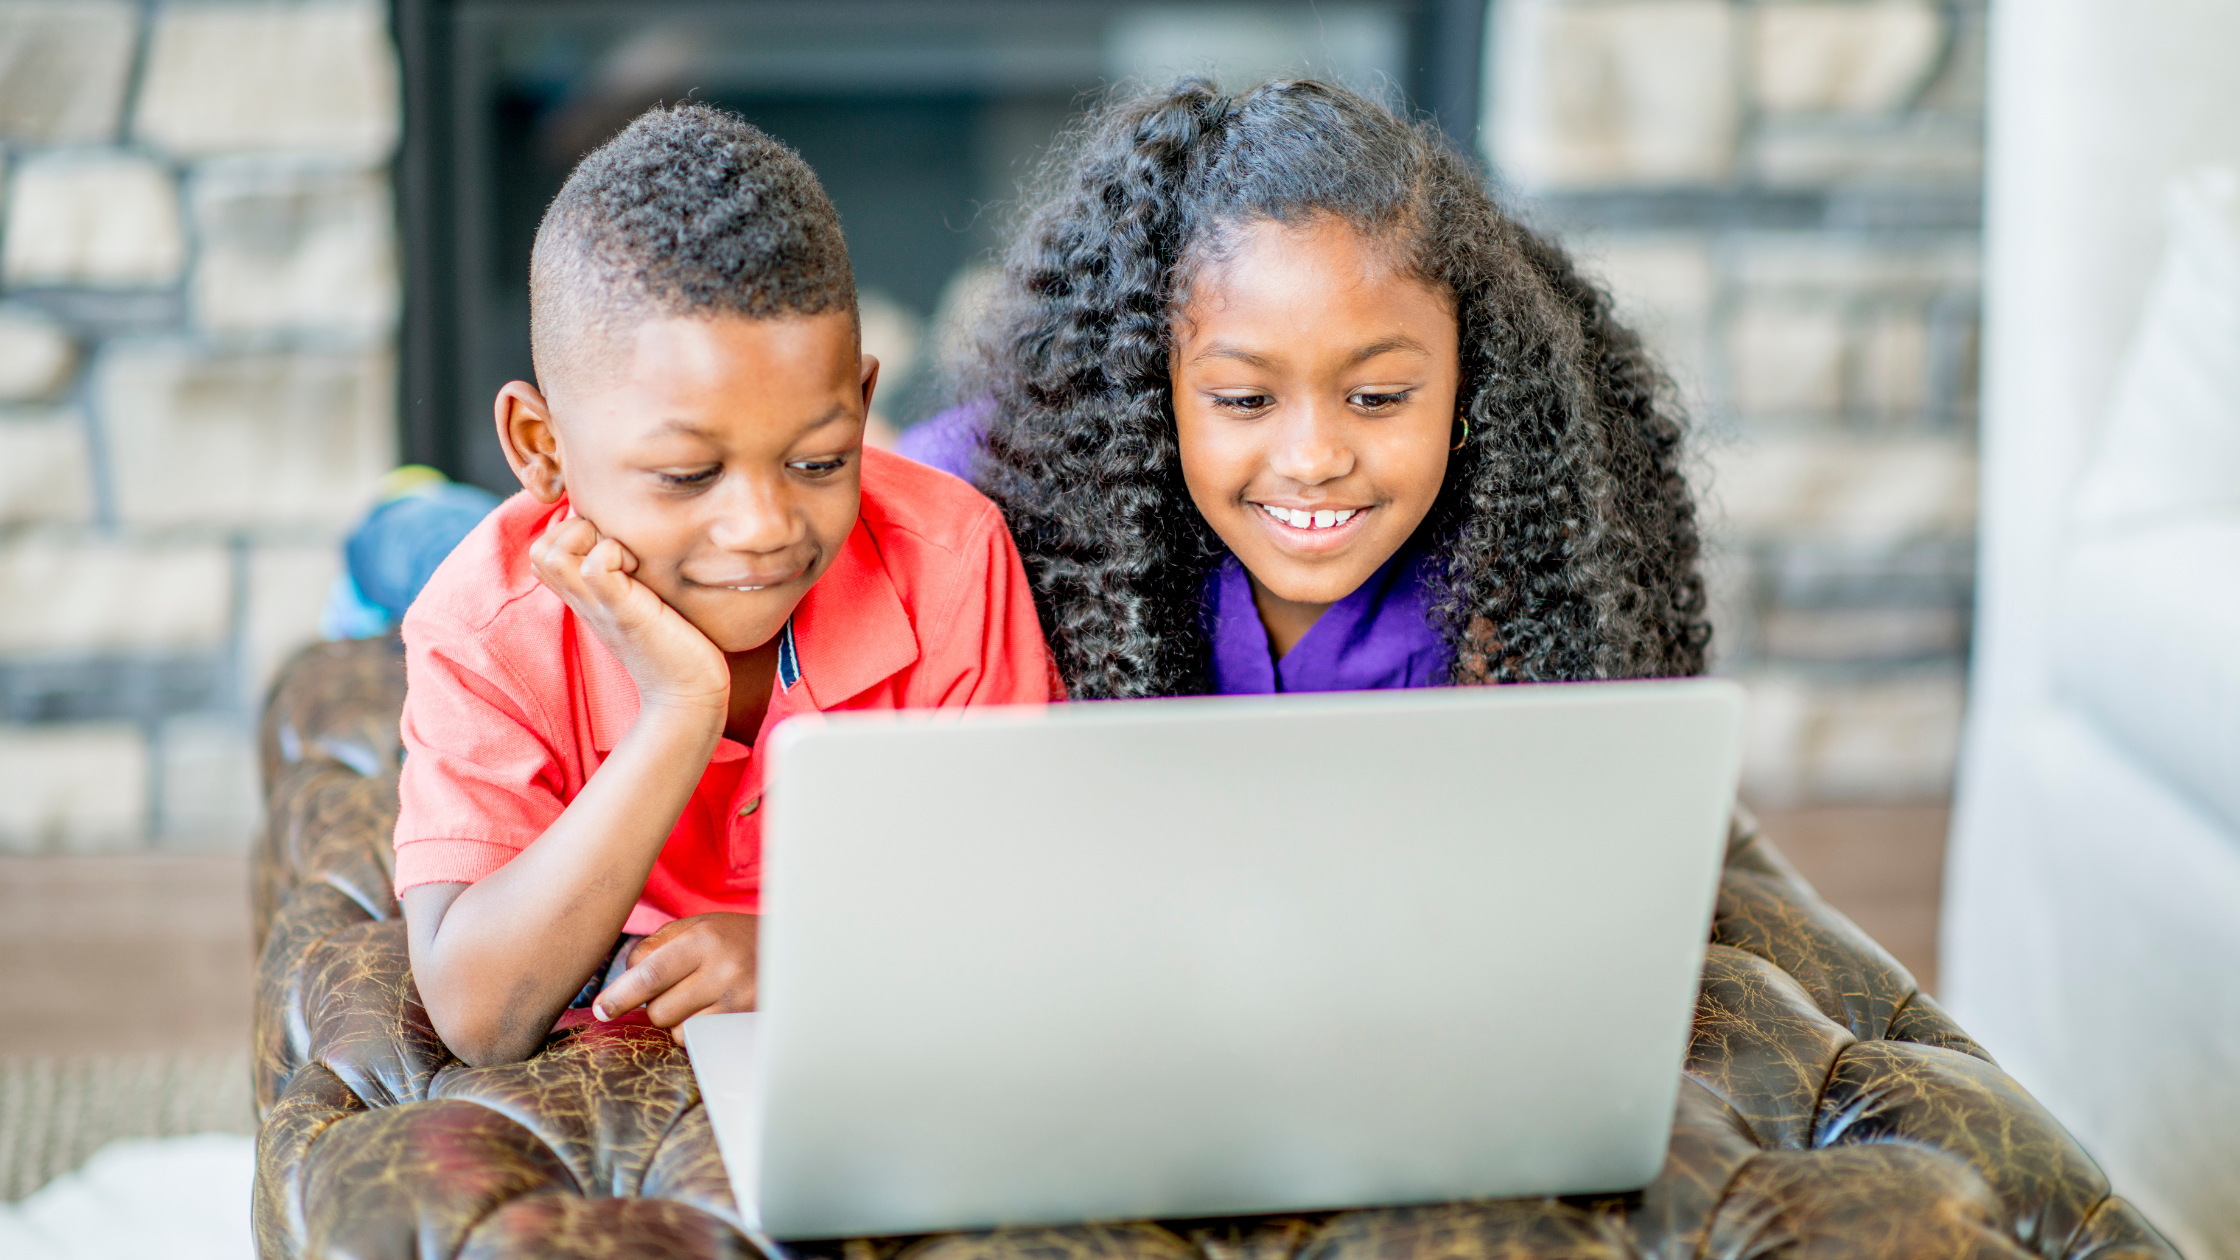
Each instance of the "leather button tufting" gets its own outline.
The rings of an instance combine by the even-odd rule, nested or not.
[[[1785,1250],[1882,1260],[1963,1254],[1997,1260],[2178,1260],[2044,1109],[2002,1072],[1878,945],[1788,876],[1781,858],[1740,818],[1728,854],[1667,1161],[1657,1180],[1638,1194],[1435,1205],[1193,1225],[1104,1224],[822,1247],[806,1254],[849,1260],[1432,1260],[1444,1256],[1757,1256]],[[592,1255],[754,1260],[688,1059],[659,1029],[594,1025],[552,1040],[525,1062],[472,1069],[449,1058],[416,994],[404,928],[386,888],[396,800],[390,751],[405,682],[394,643],[361,641],[306,649],[283,674],[265,713],[269,824],[258,841],[256,899],[262,936],[256,1041],[262,1128],[253,1212],[262,1255],[280,1260],[342,1254],[392,1260],[432,1253],[473,1260]],[[759,887],[759,851],[739,841],[759,827],[760,779],[743,779],[718,801],[734,804],[732,886]],[[364,756],[319,751],[353,740]]]

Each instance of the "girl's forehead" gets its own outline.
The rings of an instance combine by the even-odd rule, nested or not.
[[[1183,342],[1221,334],[1246,326],[1304,341],[1333,335],[1356,341],[1372,328],[1381,333],[1393,325],[1452,325],[1451,305],[1443,291],[1423,281],[1399,260],[1391,244],[1365,235],[1333,218],[1300,225],[1261,223],[1240,229],[1234,246],[1190,275],[1175,307],[1176,334]]]
[[[1342,290],[1358,290],[1403,300],[1441,291],[1415,274],[1406,255],[1405,243],[1388,234],[1371,235],[1335,216],[1325,214],[1290,223],[1265,218],[1218,228],[1218,237],[1181,269],[1175,304],[1179,311],[1202,317],[1223,309],[1264,300],[1300,301]]]

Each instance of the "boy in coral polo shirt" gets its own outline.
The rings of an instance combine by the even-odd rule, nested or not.
[[[741,120],[703,106],[654,110],[583,161],[546,214],[532,256],[532,342],[540,388],[512,381],[495,401],[499,437],[525,490],[492,513],[439,569],[403,621],[409,670],[396,870],[419,990],[437,1030],[458,1057],[476,1065],[525,1058],[571,1006],[608,1020],[641,1006],[663,1028],[701,1011],[752,1009],[760,883],[761,746],[775,723],[804,711],[1046,702],[1058,689],[1019,560],[998,513],[964,482],[861,445],[878,363],[860,352],[852,275],[834,209],[799,157]]]

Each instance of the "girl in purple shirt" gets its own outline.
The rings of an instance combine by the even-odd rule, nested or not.
[[[1020,548],[1050,643],[1074,698],[1253,693],[1696,674],[1709,640],[1694,509],[1680,470],[1684,435],[1664,377],[1562,250],[1505,214],[1437,133],[1350,92],[1308,80],[1274,80],[1235,100],[1188,79],[1166,92],[1102,107],[1053,153],[1009,253],[991,332],[967,396],[980,399],[905,434],[904,453],[968,477],[1002,506]]]

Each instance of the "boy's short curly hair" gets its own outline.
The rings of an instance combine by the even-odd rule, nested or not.
[[[1434,556],[1432,622],[1450,650],[1450,680],[1462,684],[1699,674],[1709,639],[1696,510],[1683,474],[1686,432],[1669,383],[1602,290],[1559,247],[1500,208],[1475,167],[1446,147],[1437,132],[1341,87],[1283,78],[1232,98],[1204,79],[1183,79],[1167,89],[1106,103],[1059,143],[1026,201],[979,364],[965,392],[993,402],[974,477],[1006,513],[1069,690],[1077,698],[1169,695],[1207,689],[1210,646],[1201,617],[1201,591],[1225,550],[1193,505],[1182,476],[1169,369],[1173,316],[1193,275],[1246,223],[1334,217],[1399,251],[1412,273],[1453,300],[1460,331],[1459,417],[1469,425],[1416,542]]]
[[[627,328],[648,317],[721,314],[760,318],[856,309],[852,270],[837,212],[813,171],[798,153],[737,115],[704,105],[655,106],[581,161],[548,208],[537,232],[531,260],[531,343],[540,378],[553,364],[607,347]]]

